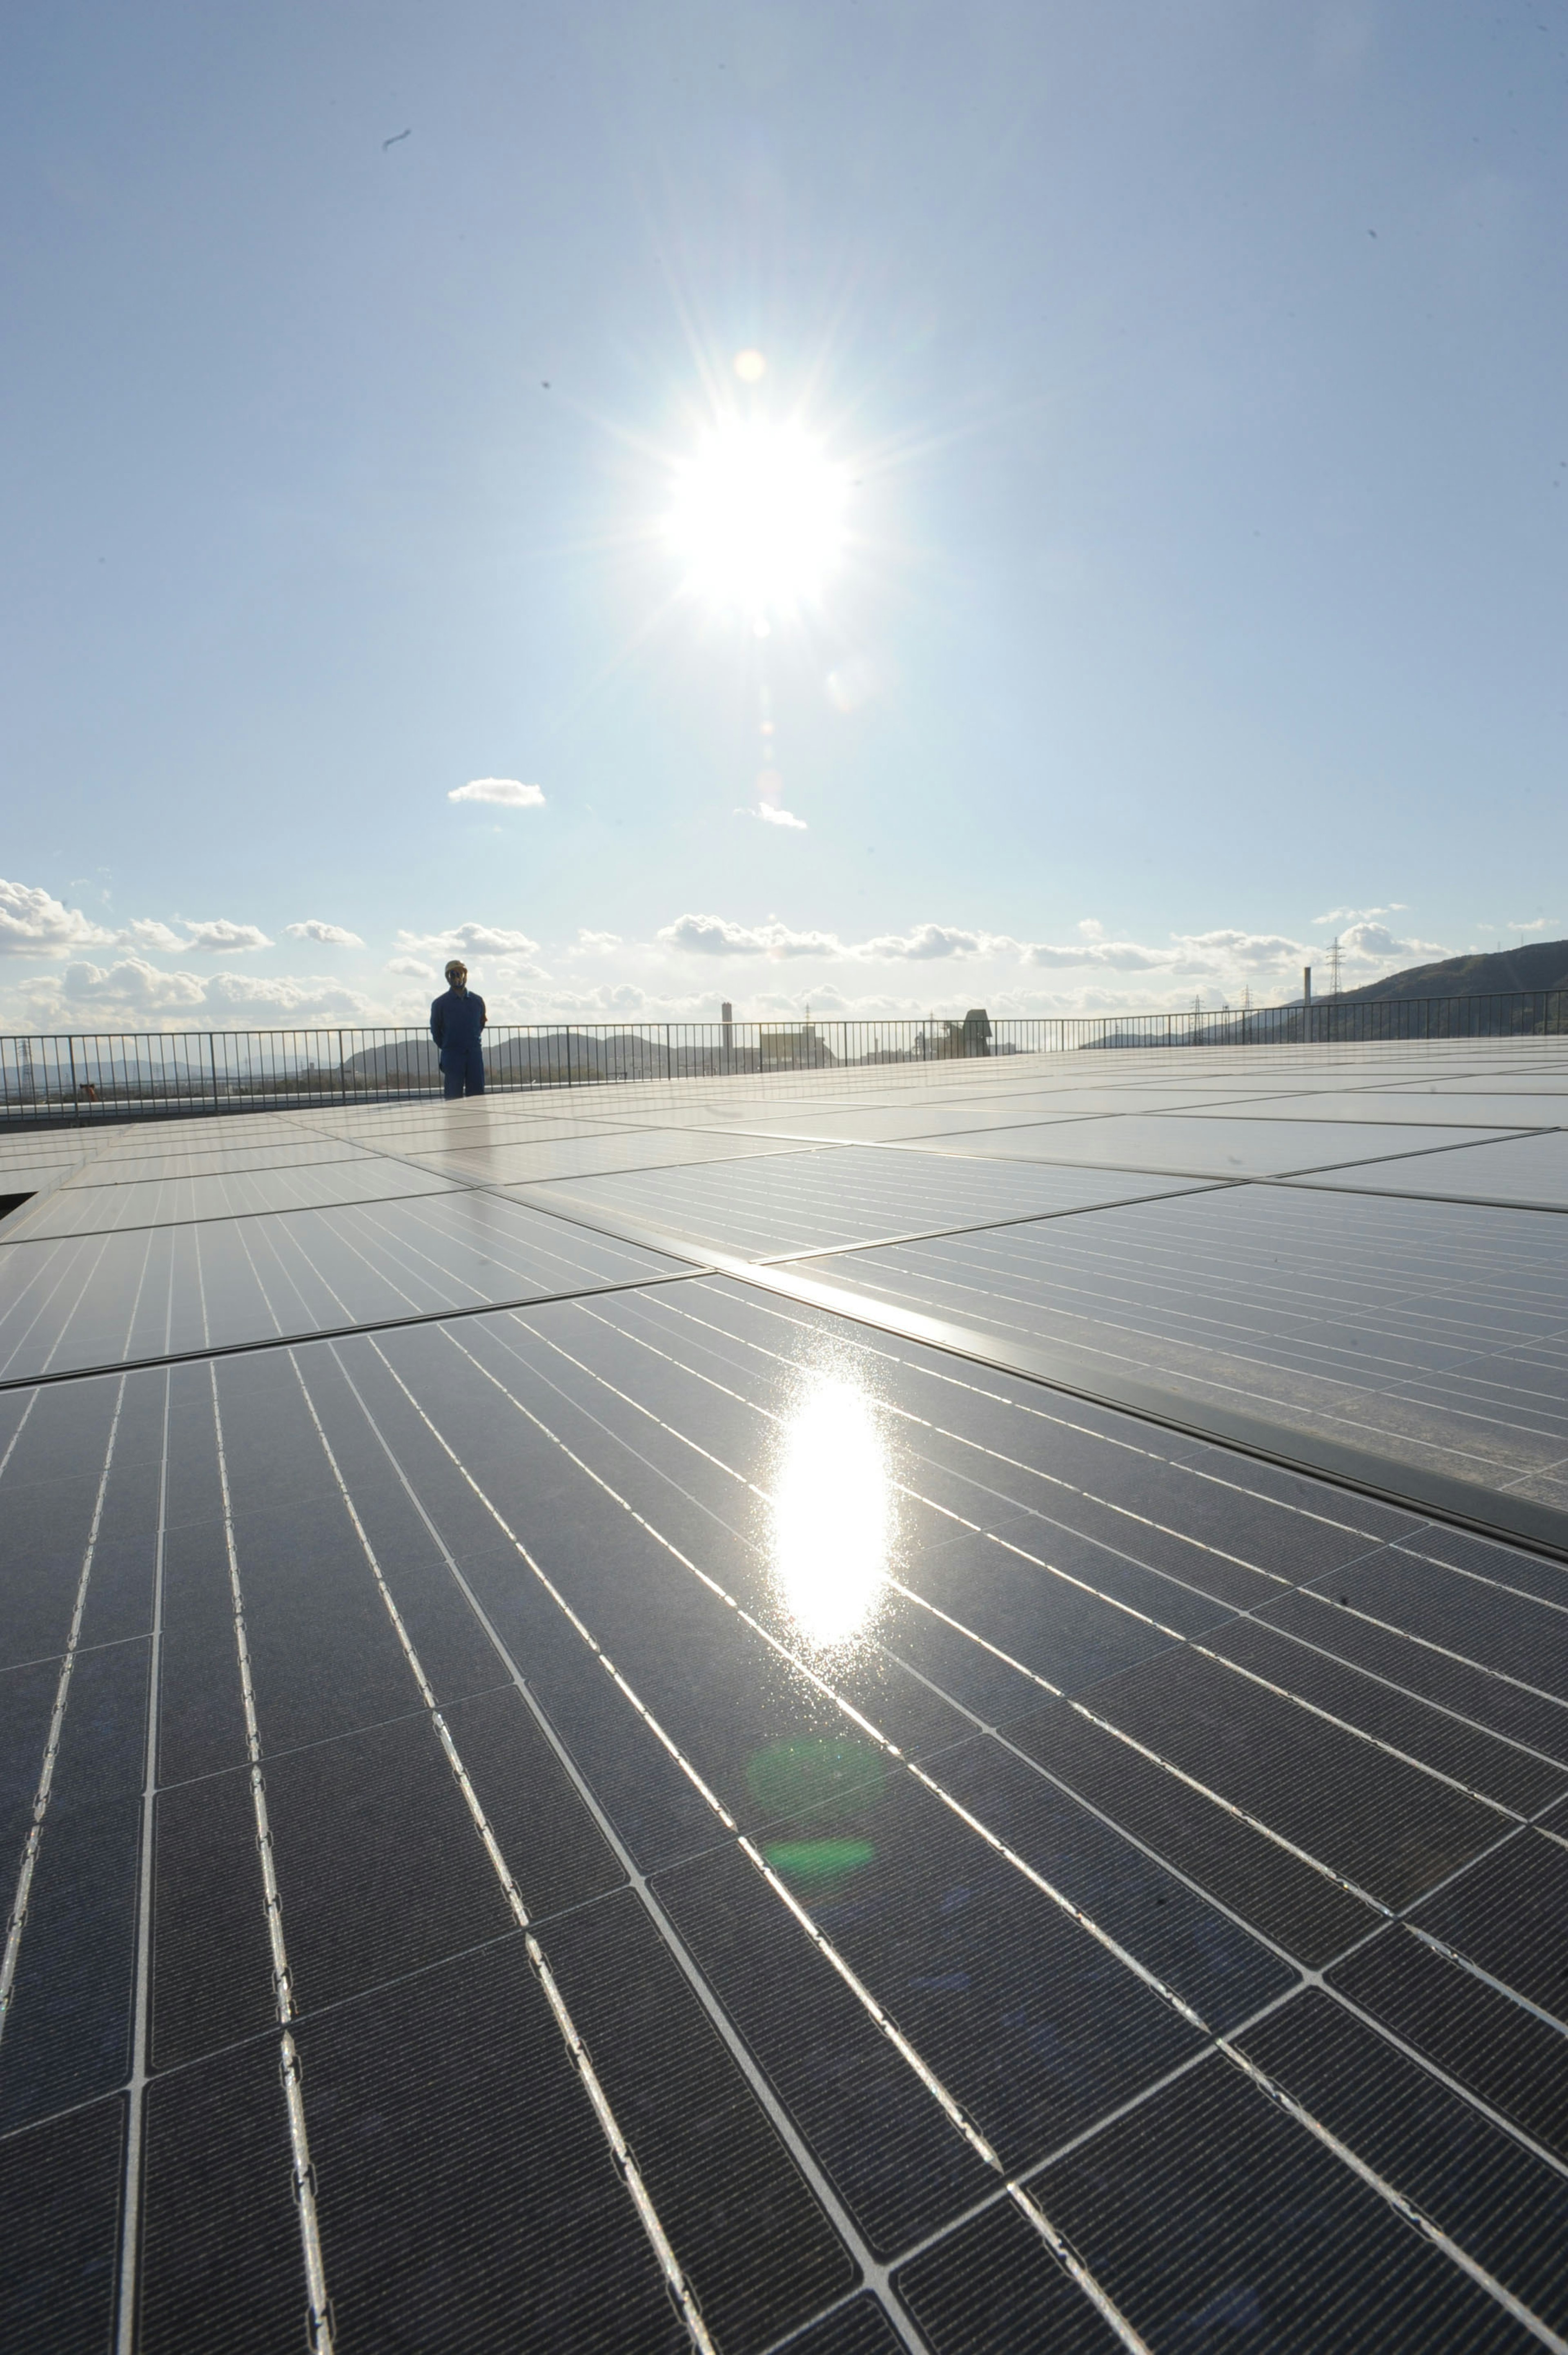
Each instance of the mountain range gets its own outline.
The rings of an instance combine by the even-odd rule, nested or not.
[[[1409,968],[1340,994],[1340,1001],[1398,998],[1447,997],[1518,991],[1568,990],[1568,939],[1508,950],[1467,954]]]

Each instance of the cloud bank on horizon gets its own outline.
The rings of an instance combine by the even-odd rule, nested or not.
[[[421,1023],[447,956],[463,954],[501,1019],[705,1018],[749,975],[744,1002],[760,1016],[815,1009],[848,1018],[891,1018],[955,1010],[982,998],[1001,1016],[1111,1012],[1228,1002],[1249,991],[1261,1003],[1298,996],[1303,964],[1326,965],[1328,943],[1237,927],[1171,934],[1162,943],[1108,937],[1101,921],[1084,917],[1066,941],[1033,941],[981,927],[925,921],[858,939],[772,916],[752,923],[712,911],[685,911],[643,941],[590,928],[551,945],[517,928],[466,919],[442,929],[403,929],[379,946],[343,924],[315,917],[290,921],[272,935],[259,924],[228,917],[100,922],[38,886],[0,880],[0,974],[11,959],[15,981],[0,984],[0,1028],[240,1027],[286,1021]],[[1457,952],[1383,921],[1406,911],[1392,900],[1377,907],[1329,909],[1318,923],[1335,926],[1348,986]],[[257,969],[256,959],[327,948],[344,966],[335,975]],[[225,960],[217,973],[176,962],[190,957]],[[1510,929],[1539,935],[1552,919]],[[603,977],[587,980],[587,959]]]

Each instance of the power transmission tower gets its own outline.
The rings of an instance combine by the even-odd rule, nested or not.
[[[1339,939],[1337,935],[1330,945],[1330,994],[1337,996],[1340,991],[1340,960],[1341,954]]]

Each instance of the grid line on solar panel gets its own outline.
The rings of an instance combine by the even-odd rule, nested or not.
[[[1181,1265],[1178,1238],[1171,1238],[1171,1276],[1118,1258],[1128,1212],[1100,1212],[1057,1226],[1047,1240],[1032,1226],[848,1260],[841,1271],[859,1289],[900,1309],[955,1316],[973,1329],[1030,1348],[1042,1341],[1080,1354],[1087,1366],[1103,1361],[1185,1380],[1253,1405],[1260,1394],[1277,1412],[1362,1431],[1369,1400],[1377,1399],[1384,1444],[1426,1455],[1467,1443],[1475,1474],[1494,1485],[1502,1472],[1542,1464],[1541,1440],[1561,1443],[1568,1429],[1560,1369],[1564,1312],[1536,1311],[1546,1336],[1532,1346],[1535,1385],[1526,1385],[1523,1364],[1504,1381],[1486,1379],[1501,1338],[1470,1333],[1462,1347],[1406,1331],[1380,1375],[1369,1372],[1366,1350],[1343,1337],[1323,1342],[1294,1307],[1245,1329],[1216,1324],[1211,1290],[1235,1290],[1235,1271],[1220,1275],[1206,1261]],[[1419,1370],[1435,1348],[1447,1366],[1436,1380]],[[1177,1316],[1159,1312],[1161,1286],[1170,1293]],[[1542,1272],[1559,1289],[1554,1266]]]
[[[553,1752],[635,1891],[652,1922],[789,2152],[852,2252],[863,2275],[870,2279],[880,2271],[785,2112],[780,2108],[768,2083],[738,2041],[701,1973],[694,1966],[675,1930],[571,1754],[539,1704],[478,1596],[425,1510],[398,1458],[334,1346],[331,1352],[390,1466],[429,1530],[451,1575],[500,1659],[506,1662],[516,1685]],[[622,1678],[613,1677],[625,1697],[632,1698]],[[584,1638],[598,1655],[598,1647],[583,1629]]]
[[[709,1451],[709,1454],[711,1454],[711,1451]]]
[[[510,1540],[536,1575],[542,1579],[543,1575],[522,1543],[499,1512],[493,1500],[487,1497],[479,1484],[474,1480],[473,1475],[461,1465],[461,1460],[451,1447],[451,1444],[443,1438],[416,1400],[392,1369],[393,1377],[404,1390],[416,1412],[458,1465],[464,1476],[484,1500],[488,1510],[507,1533]],[[818,1926],[813,1923],[812,1931],[813,1940],[829,1957],[837,1971],[855,1990],[871,2016],[885,2033],[892,2034],[893,2030],[889,2016],[859,1978],[837,1955],[832,1941],[826,1940]],[[977,2149],[982,2149],[983,2138],[976,2140],[978,2129],[970,2132],[968,2123],[963,2116],[961,2105],[956,2104],[942,2086],[940,2080],[921,2059],[912,2044],[904,2051],[909,2040],[899,2038],[900,2048],[912,2067],[916,2068],[927,2088],[954,2118],[955,2124],[959,2124]],[[839,1696],[837,1705],[857,1723],[872,1735],[890,1754],[895,1756],[899,1755],[896,1745],[869,1725],[863,1716]],[[772,1884],[777,1878],[759,1850],[753,1854],[751,1843],[742,1838],[742,1844],[751,1859],[760,1870],[764,1870]],[[1014,1867],[1032,1881],[1034,1877],[1023,1864],[1021,1859],[1014,1859],[1004,1843],[998,1843],[1001,1852],[1007,1853]],[[784,1889],[783,1882],[779,1881],[776,1892],[783,1897],[788,1897],[792,1911],[798,1911],[804,1919],[804,1909],[797,1908],[797,1902]],[[823,1690],[831,1691],[823,1679],[816,1678],[813,1672],[806,1668],[805,1673]],[[645,1527],[648,1526],[642,1516],[635,1514],[635,1509],[624,1504],[624,1500],[618,1499],[624,1509],[629,1511]],[[667,1540],[664,1540],[657,1531],[650,1531],[669,1552],[676,1553],[677,1550],[669,1546]],[[698,1572],[699,1577],[703,1579],[704,1583],[717,1593],[722,1593],[717,1587],[716,1582],[707,1579],[704,1573]],[[722,1804],[710,1795],[709,1802],[717,1814]],[[733,1819],[729,1817],[726,1811],[724,1817],[727,1828],[733,1828]],[[667,1734],[663,1736],[667,1747],[673,1750],[675,1746]],[[587,1636],[587,1631],[583,1630],[586,1640],[592,1642],[598,1649],[596,1640]],[[985,2143],[983,2155],[989,2155],[989,2145]],[[939,1797],[944,1796],[938,1786],[931,1785],[935,1789]],[[522,1412],[529,1414],[529,1419],[538,1422],[525,1407]],[[607,1488],[609,1485],[598,1480],[598,1486]],[[758,1632],[765,1635],[766,1631],[759,1629]],[[564,1446],[558,1439],[555,1444]],[[641,1712],[642,1704],[636,1703]],[[598,1476],[591,1474],[597,1481]],[[688,1563],[687,1568],[696,1567]],[[731,1602],[731,1608],[736,1608]],[[513,1404],[519,1403],[514,1400]],[[372,1343],[373,1348],[378,1346]]]
[[[337,1182],[285,1169],[257,1173],[244,1187],[251,1199],[233,1199],[229,1180],[214,1177],[169,1180],[132,1180],[123,1186],[66,1193],[61,1188],[41,1199],[36,1210],[23,1211],[7,1241],[245,1219],[298,1210],[463,1191],[459,1181],[376,1156],[350,1163],[330,1165],[353,1173]],[[98,1194],[109,1195],[112,1204],[99,1204]],[[265,1189],[259,1182],[263,1177],[274,1181]],[[113,1216],[103,1215],[112,1204]]]
[[[646,1278],[677,1264],[611,1237],[486,1197],[464,1196],[458,1204],[411,1203],[263,1215],[256,1220],[18,1244],[0,1259],[0,1380],[32,1381],[62,1359],[68,1372],[147,1360],[174,1348],[240,1346],[293,1329],[301,1333],[491,1305],[515,1289],[533,1297]],[[151,1299],[167,1275],[165,1301]]]
[[[695,2346],[710,2355],[713,2347],[692,2291],[615,2118],[537,1937],[533,1934],[522,1894],[502,1852],[387,1582],[297,1363],[290,1357],[318,1438],[423,1702],[509,1909],[526,1935],[529,1957],[637,2211],[666,2279]]]
[[[647,1226],[664,1226],[762,1258],[858,1242],[871,1244],[892,1233],[946,1231],[997,1220],[1063,1213],[1172,1188],[1172,1181],[1091,1168],[1022,1168],[1013,1164],[970,1161],[846,1143],[738,1161],[558,1182],[547,1191],[562,1214],[632,1218]],[[1176,1179],[1177,1188],[1202,1181]]]
[[[370,1562],[382,1604],[398,1627],[407,1663],[421,1686],[421,1695],[429,1707],[433,1704],[433,1697],[430,1691],[428,1678],[424,1676],[411,1645],[406,1639],[407,1632],[374,1559],[373,1550],[368,1542],[363,1525],[354,1508],[342,1476],[342,1467],[336,1463],[324,1430],[321,1427],[307,1387],[304,1383],[296,1361],[294,1369],[316,1431],[316,1435],[327,1458],[343,1501],[355,1526],[366,1559]],[[473,1795],[473,1787],[463,1770],[461,1759],[456,1754],[449,1734],[444,1729],[443,1722],[438,1714],[434,1721],[438,1729],[443,1732],[443,1747],[470,1806],[470,1812],[475,1816],[476,1825],[478,1820],[477,1803]],[[485,1844],[490,1861],[498,1875],[506,1875],[506,1883],[512,1900],[517,1900],[516,1887],[501,1860],[492,1838]],[[592,2091],[592,2076],[591,2068],[585,2067],[582,2058],[576,2055],[579,2069],[588,2081]],[[561,2011],[563,2035],[571,2046],[572,2033],[569,2020]],[[707,2343],[699,2333],[699,2344]],[[272,1771],[276,1777],[278,1768],[274,1765]],[[623,2175],[626,2171],[624,2162],[622,2166]],[[634,2182],[635,2171],[634,2168],[633,2172]]]
[[[1042,1479],[1060,1493],[1080,1496],[1097,1506],[1104,1505],[1107,1510],[1113,1509],[1131,1522],[1175,1538],[1219,1561],[1232,1561],[1251,1574],[1266,1577],[1278,1585],[1286,1585],[1291,1582],[1278,1572],[1264,1569],[1244,1558],[1213,1546],[1208,1539],[1196,1539],[1190,1531],[1179,1529],[1120,1502],[1104,1498],[1080,1482],[1071,1482],[1040,1465],[1026,1463],[984,1442],[977,1442],[965,1433],[948,1431],[942,1425],[913,1414],[896,1401],[888,1401],[886,1412],[915,1423],[961,1447],[971,1449],[1002,1467],[1020,1471],[1029,1477]],[[647,1295],[631,1300],[628,1313],[635,1315],[645,1306],[653,1308],[667,1327],[672,1320],[683,1324],[701,1324],[703,1320],[695,1316],[689,1307],[665,1300],[655,1302]],[[974,1521],[928,1495],[922,1495],[921,1500],[954,1520],[986,1536],[993,1535],[981,1523]],[[1030,1518],[1051,1522],[1054,1517],[1023,1502],[1015,1493],[1002,1491],[1014,1509],[1027,1512]],[[1172,1590],[1191,1584],[1168,1569],[1155,1569],[1150,1572]],[[698,1379],[730,1395],[738,1397],[744,1405],[753,1403],[692,1368]],[[1211,1589],[1200,1583],[1194,1590],[1209,1601],[1230,1599],[1216,1596]],[[589,1309],[589,1321],[607,1324],[611,1322]],[[1070,1418],[1058,1417],[1059,1427],[1073,1428]],[[1007,1540],[1009,1549],[1020,1551],[1026,1559],[1034,1559],[1023,1549],[1011,1549],[1011,1540]],[[867,1355],[886,1357],[890,1354],[869,1349]],[[1163,1626],[1156,1614],[1143,1614]],[[1154,1455],[1151,1460],[1163,1464],[1169,1460]],[[1057,1519],[1056,1526],[1068,1529],[1072,1525]],[[985,1485],[976,1480],[972,1485],[979,1491]],[[746,1346],[755,1348],[760,1348],[754,1341]],[[1368,1544],[1378,1542],[1369,1535]],[[698,1290],[708,1290],[706,1286],[697,1286]],[[763,1354],[777,1356],[763,1350]],[[1103,1547],[1104,1540],[1096,1540]],[[1185,1467],[1173,1466],[1177,1471]],[[893,1358],[892,1362],[902,1362]]]
[[[1278,1691],[1286,1700],[1360,1740],[1411,1766],[1436,1782],[1456,1789],[1468,1789],[1429,1759],[1420,1759],[1384,1742],[1367,1728],[1360,1726],[1335,1712],[1319,1709],[1317,1705],[1264,1679],[1255,1679],[1268,1689]],[[1503,1812],[1504,1804],[1482,1795],[1483,1805]],[[1224,1656],[1211,1652],[1208,1646],[1198,1646],[1193,1648],[1220,1662]],[[1268,1827],[1263,1826],[1266,1835],[1273,1836]],[[652,1412],[639,1406],[639,1411],[647,1413]],[[1238,1664],[1226,1661],[1225,1666],[1234,1667]]]

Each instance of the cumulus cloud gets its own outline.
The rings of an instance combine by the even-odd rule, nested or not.
[[[149,1016],[197,1008],[204,1005],[208,985],[207,976],[183,972],[170,972],[151,965],[142,957],[132,955],[104,968],[85,960],[68,964],[58,984],[63,997],[74,1004],[89,1005],[100,1012],[112,1010]]]
[[[1360,909],[1349,907],[1338,907],[1311,921],[1318,926],[1342,922],[1351,922],[1377,919],[1392,914],[1406,911],[1407,903],[1393,902],[1381,906]]]
[[[328,945],[353,947],[363,947],[365,943],[360,936],[349,930],[320,920],[312,919],[288,924],[284,929],[290,937]]]
[[[747,927],[719,916],[688,913],[658,931],[658,943],[688,954],[708,956],[757,955],[782,958],[802,956],[837,957],[844,954],[843,944],[832,934],[816,932],[797,932],[774,920],[762,926]]]
[[[69,909],[43,889],[0,879],[0,955],[50,956],[79,948],[112,944],[116,936],[73,909]]]
[[[224,919],[191,920],[180,918],[188,938],[179,944],[183,949],[225,954],[264,949],[273,945],[272,941],[257,926]]]
[[[1456,952],[1442,944],[1413,938],[1400,938],[1380,922],[1363,922],[1352,925],[1339,935],[1342,960],[1353,963],[1382,966],[1428,963],[1445,960]]]
[[[926,922],[914,926],[908,934],[878,936],[854,947],[848,953],[861,958],[922,962],[952,957],[1016,954],[1019,944],[1008,937]]]
[[[762,802],[752,814],[763,822],[787,829],[807,831],[807,822],[783,807]]]
[[[400,956],[389,960],[386,969],[390,973],[422,981],[432,981],[439,976],[440,967],[412,956]]]
[[[157,920],[136,920],[115,935],[117,944],[156,953],[176,953],[183,950],[187,943],[167,925]]]
[[[545,794],[539,785],[508,779],[485,778],[472,781],[449,790],[447,797],[453,803],[478,803],[513,808],[540,807],[545,805]]]
[[[571,953],[574,954],[606,954],[620,949],[623,944],[622,936],[610,932],[580,929],[576,941]]]
[[[397,936],[397,948],[406,954],[423,954],[445,959],[454,954],[481,954],[495,957],[529,957],[536,954],[540,943],[522,932],[467,921],[443,932],[419,935],[401,930]]]
[[[225,972],[215,975],[156,967],[133,954],[105,966],[85,960],[69,963],[50,983],[48,998],[40,1010],[55,1018],[128,1021],[134,1025],[155,1025],[176,1017],[187,1027],[200,1028],[322,1020],[363,1021],[374,1012],[368,999],[326,976],[267,977]]]
[[[1127,971],[1153,971],[1171,968],[1179,962],[1179,951],[1151,948],[1131,942],[1087,941],[1071,944],[1032,943],[1023,944],[1020,961],[1027,965],[1048,969],[1077,969],[1088,966],[1101,966]]]
[[[232,1023],[249,1018],[261,1024],[283,1018],[299,1022],[326,1019],[362,1023],[373,1011],[368,998],[327,976],[259,976],[223,973],[208,984],[207,1005]]]

